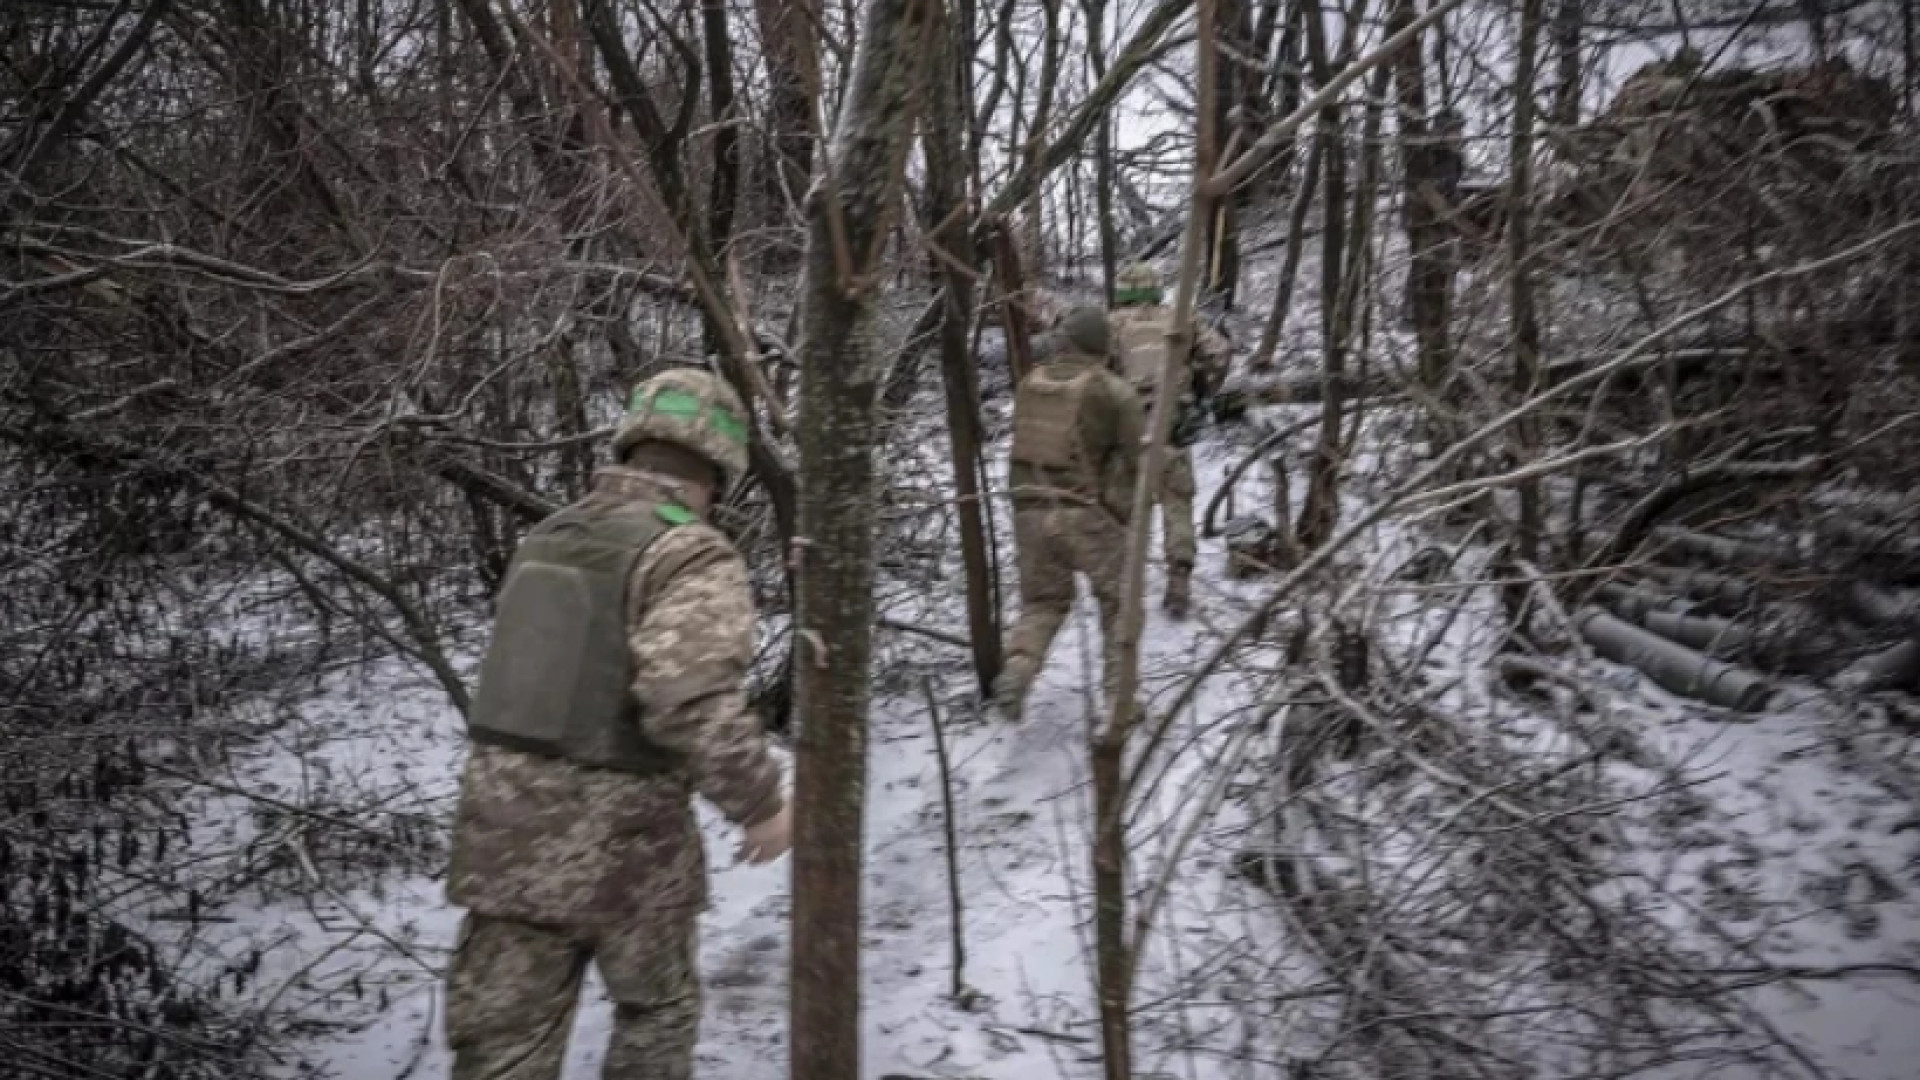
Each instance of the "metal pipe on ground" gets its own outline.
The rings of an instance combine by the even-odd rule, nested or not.
[[[1636,668],[1658,684],[1675,693],[1738,712],[1751,713],[1764,709],[1775,692],[1763,675],[1720,661],[1631,623],[1595,606],[1583,607],[1573,619],[1581,635],[1602,657]]]

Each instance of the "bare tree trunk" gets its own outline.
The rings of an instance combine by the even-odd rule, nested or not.
[[[194,48],[225,74],[238,98],[247,102],[248,126],[258,136],[258,143],[248,147],[241,167],[255,171],[261,190],[279,189],[268,203],[292,219],[318,211],[320,219],[331,225],[341,243],[361,254],[371,249],[372,241],[321,163],[312,129],[298,94],[300,56],[294,33],[281,22],[289,15],[255,0],[238,0],[228,5],[227,16],[216,32],[192,39]]]
[[[1451,377],[1453,364],[1449,335],[1452,279],[1447,231],[1438,211],[1442,185],[1439,148],[1430,141],[1433,134],[1427,122],[1427,98],[1421,37],[1417,37],[1397,54],[1394,65],[1404,180],[1403,221],[1409,244],[1409,305],[1416,338],[1421,385],[1432,395],[1439,395]],[[1397,0],[1388,19],[1390,35],[1415,19],[1414,0]]]
[[[1131,958],[1126,935],[1127,903],[1125,812],[1125,739],[1108,736],[1094,742],[1091,759],[1095,821],[1093,863],[1096,933],[1096,985],[1101,1026],[1103,1077],[1107,1080],[1131,1080]],[[1131,705],[1114,704],[1115,709],[1131,709]]]
[[[953,796],[953,773],[940,711],[930,677],[922,682],[923,696],[927,705],[941,787],[942,804],[943,848],[946,864],[950,915],[951,967],[949,990],[952,1000],[963,1009],[969,1007],[970,996],[965,983],[966,950],[963,894],[959,864],[956,817]]]
[[[1249,72],[1240,146],[1252,145],[1272,119],[1291,116],[1298,109],[1303,89],[1302,44],[1303,20],[1308,7],[1304,0],[1263,0],[1258,24],[1255,28],[1255,58],[1262,72],[1257,78]],[[1240,185],[1248,201],[1254,204],[1268,202],[1280,191],[1280,183],[1289,173],[1289,167],[1276,167]],[[1298,138],[1291,139],[1278,155],[1283,165],[1290,166],[1301,150]]]
[[[1279,336],[1288,318],[1305,236],[1306,223],[1320,180],[1325,145],[1316,138],[1308,141],[1308,156],[1289,210],[1287,248],[1276,291],[1276,298],[1248,367],[1255,372],[1270,370]],[[1302,73],[1300,67],[1301,33],[1307,6],[1302,0],[1290,0],[1285,6],[1285,26],[1277,30],[1273,24],[1280,20],[1281,0],[1267,0],[1260,32],[1263,42],[1278,32],[1279,39],[1273,55],[1267,95],[1276,101],[1279,114],[1290,115],[1298,108],[1302,91]],[[1298,151],[1300,140],[1294,137],[1282,153],[1290,160]],[[1291,514],[1281,524],[1281,531],[1291,534]],[[1275,169],[1275,177],[1285,175],[1285,170]]]
[[[1799,5],[1806,23],[1816,63],[1824,63],[1831,54],[1832,47],[1827,22],[1827,5],[1825,0],[1799,0]]]
[[[588,43],[584,34],[575,0],[549,0],[547,12],[548,36],[556,47],[555,61],[560,67],[554,74],[549,94],[554,102],[566,102],[568,142],[576,147],[585,143],[585,121],[580,111],[596,106],[593,101],[574,99],[578,96],[569,92],[570,84],[583,77],[588,68],[584,61]]]
[[[1316,138],[1311,140],[1289,214],[1287,246],[1278,280],[1276,298],[1249,365],[1252,371],[1266,371],[1272,367],[1278,337],[1290,312],[1291,302],[1305,240],[1305,226],[1319,182],[1326,143]],[[1290,533],[1293,524],[1290,519],[1276,523],[1280,528]]]
[[[1324,184],[1322,195],[1323,227],[1321,242],[1322,379],[1326,389],[1322,402],[1322,421],[1295,537],[1301,549],[1312,550],[1331,536],[1338,516],[1338,472],[1341,455],[1348,315],[1344,310],[1347,212],[1346,155],[1342,110],[1336,99],[1329,99],[1320,112],[1315,137],[1322,141]],[[1325,86],[1334,76],[1322,18],[1309,11],[1305,20],[1309,59],[1316,83]]]
[[[1043,38],[1041,42],[1041,65],[1035,97],[1034,111],[1027,129],[1025,155],[1030,165],[1037,168],[1044,149],[1057,87],[1061,53],[1064,47],[1059,22],[1061,0],[1040,0],[1044,17]],[[1023,218],[1025,234],[1024,248],[1027,268],[1038,278],[1046,267],[1044,207],[1045,183],[1037,183],[1030,193]]]
[[[1094,739],[1091,756],[1095,814],[1093,851],[1096,969],[1105,1080],[1132,1080],[1130,1009],[1139,956],[1129,939],[1126,824],[1129,793],[1126,772],[1128,740],[1138,717],[1139,646],[1144,618],[1145,562],[1151,510],[1172,426],[1174,389],[1186,376],[1185,363],[1163,364],[1129,519],[1121,608],[1112,649],[1117,657],[1107,723]],[[1217,165],[1215,0],[1198,0],[1196,17],[1198,117],[1191,206],[1182,245],[1182,262],[1176,283],[1167,355],[1183,359],[1190,354],[1195,300],[1215,197],[1208,195],[1208,183]]]
[[[566,436],[579,435],[589,429],[585,387],[581,378],[574,334],[569,332],[559,336],[549,357],[553,398],[559,433]],[[582,441],[564,448],[562,455],[562,487],[570,500],[586,490],[593,467],[593,446],[588,442]]]
[[[703,0],[701,7],[707,78],[709,86],[709,123],[712,127],[712,167],[707,208],[709,239],[716,254],[724,260],[726,247],[731,242],[738,199],[739,181],[739,162],[737,120],[732,68],[733,56],[725,0]]]
[[[709,122],[713,129],[711,138],[712,152],[706,219],[707,239],[716,260],[724,265],[733,230],[739,185],[738,138],[732,74],[732,50],[725,0],[701,0],[701,19],[708,92]],[[724,331],[714,324],[713,316],[703,313],[703,353],[717,356],[725,351]]]
[[[1285,5],[1284,24],[1277,29],[1279,39],[1270,55],[1262,53],[1268,62],[1271,74],[1263,91],[1263,100],[1274,101],[1278,116],[1290,116],[1299,106],[1303,90],[1302,51],[1302,37],[1305,15],[1311,8],[1302,0],[1287,0]],[[1280,0],[1267,0],[1268,9],[1262,18],[1279,18]],[[1264,36],[1272,36],[1275,31],[1270,28],[1262,32]],[[1295,152],[1297,139],[1288,151]]]
[[[1920,48],[1920,33],[1916,33],[1916,13],[1914,3],[1903,3],[1901,7],[1901,19],[1903,74],[1903,87],[1902,104],[1911,116],[1915,107],[1914,96],[1920,85],[1920,56],[1916,55]]]
[[[1118,255],[1118,239],[1113,214],[1113,189],[1115,178],[1112,141],[1113,129],[1110,113],[1103,111],[1095,135],[1095,197],[1104,302],[1110,305],[1114,297]],[[1089,58],[1095,83],[1104,78],[1107,70],[1107,49],[1105,23],[1107,0],[1083,0],[1083,8],[1088,22]]]
[[[762,187],[774,207],[797,204],[808,188],[818,127],[817,104],[822,87],[815,25],[819,15],[818,0],[755,0],[755,8],[770,87],[768,106],[772,153],[762,165]]]
[[[860,979],[861,867],[873,611],[876,410],[885,350],[876,302],[880,257],[901,193],[930,16],[926,0],[870,0],[821,189],[808,201],[809,244],[802,290],[805,324],[798,438],[801,460],[798,602],[794,623],[798,736],[791,966],[791,1076],[796,1080],[858,1080],[860,1073]]]
[[[1033,78],[1030,57],[1015,38],[1014,25],[1010,22],[1001,28],[1009,42],[1005,55],[1009,64],[1008,72],[1010,79],[1004,87],[1009,91],[1006,144],[1008,154],[1017,154],[1024,163],[1030,163],[1029,140],[1033,137],[1029,129],[1029,112],[1034,95],[1029,91]],[[1018,226],[1022,231],[1016,238],[1016,245],[1023,245],[1030,232],[1025,220],[1032,200],[1039,194],[1035,188],[1028,188],[1008,211],[1011,216],[1017,209],[1022,219]],[[1022,256],[1030,261],[1033,253],[1025,250]],[[1015,0],[1009,0],[1009,12],[1016,6]]]
[[[1531,214],[1535,68],[1543,0],[1523,0],[1514,85],[1514,109],[1507,219],[1508,254],[1510,261],[1510,305],[1514,354],[1514,387],[1519,400],[1524,400],[1539,390],[1541,336],[1534,305],[1530,224]],[[1537,561],[1542,525],[1541,491],[1537,479],[1524,480],[1518,488],[1521,505],[1517,551],[1520,558],[1530,563]],[[1539,424],[1532,416],[1516,422],[1513,435],[1514,458],[1522,463],[1534,460],[1539,448]]]
[[[549,96],[556,103],[566,102],[562,146],[572,149],[586,145],[586,119],[582,111],[598,107],[598,103],[570,92],[570,87],[584,76],[583,54],[587,44],[575,0],[551,0],[547,10],[547,34],[556,47],[555,63]],[[549,358],[555,410],[562,435],[577,435],[589,429],[585,389],[577,346],[581,333],[571,329],[559,337]],[[584,492],[589,483],[594,461],[594,446],[584,441],[567,447],[562,453],[561,485],[569,500]],[[580,195],[576,193],[570,218],[584,218]],[[578,252],[584,252],[590,241],[576,240],[571,246]]]
[[[988,693],[1001,665],[997,586],[991,564],[981,498],[981,442],[978,380],[968,339],[973,309],[971,266],[978,262],[965,209],[964,110],[955,19],[934,0],[927,120],[923,127],[923,145],[928,165],[924,218],[931,240],[942,250],[933,262],[942,279],[944,303],[940,333],[942,366],[963,564],[966,576],[969,629],[977,680],[982,694]]]
[[[1064,225],[1059,231],[1060,239],[1071,260],[1077,258],[1077,254],[1086,250],[1083,232],[1085,223],[1085,187],[1081,170],[1077,163],[1067,174],[1064,194]]]
[[[739,268],[727,250],[732,242],[739,202],[740,176],[738,113],[733,84],[733,50],[725,0],[700,0],[710,122],[713,127],[705,238],[713,264]],[[752,472],[760,479],[773,513],[776,532],[787,541],[797,528],[798,496],[793,476],[763,435],[756,431],[750,441],[749,456]],[[702,351],[709,356],[725,356],[729,354],[728,329],[718,323],[715,312],[702,305]],[[806,137],[811,138],[812,98],[805,101]],[[779,729],[789,725],[777,707],[769,724]],[[735,379],[737,389],[749,400],[754,396],[744,379]],[[776,93],[774,105],[794,108]],[[768,400],[769,409],[782,409],[780,401]],[[811,42],[811,28],[802,31],[808,46]],[[790,596],[796,583],[788,576]],[[744,297],[734,296],[735,304],[744,303]],[[783,160],[783,168],[794,167]]]
[[[1012,26],[1016,0],[1001,0],[990,21],[994,38],[994,56],[991,79],[987,91],[978,103],[972,128],[972,141],[969,147],[969,158],[977,162],[983,158],[983,146],[1001,102],[1008,92],[1011,76],[1016,63]],[[1010,136],[1017,137],[1018,119],[1018,103],[1016,99]],[[975,190],[981,187],[976,176]]]
[[[1032,368],[1033,360],[1028,314],[1025,304],[1025,281],[1016,243],[1010,228],[1004,219],[1000,219],[990,241],[993,251],[994,274],[1001,296],[1001,319],[1006,342],[1009,370],[1014,385],[1018,385]]]
[[[1352,355],[1357,345],[1363,359],[1372,303],[1371,277],[1377,201],[1382,161],[1380,132],[1383,123],[1384,105],[1391,88],[1392,68],[1382,64],[1370,77],[1359,140],[1358,171],[1355,182],[1346,240],[1348,248],[1339,308],[1344,320],[1346,346],[1343,352]]]
[[[1217,131],[1224,136],[1237,127],[1253,130],[1247,118],[1258,99],[1253,89],[1258,82],[1243,60],[1254,55],[1251,0],[1220,0],[1216,16],[1220,29],[1228,35],[1230,54],[1237,62],[1218,64],[1215,107]],[[1227,311],[1235,308],[1240,271],[1239,222],[1243,210],[1248,206],[1255,184],[1243,184],[1228,198],[1217,200],[1210,225],[1209,259],[1206,278],[1208,293],[1219,297]],[[1242,118],[1237,125],[1232,120],[1237,114]]]
[[[1382,161],[1380,132],[1392,77],[1392,66],[1382,64],[1370,76],[1359,142],[1359,164],[1347,237],[1348,252],[1339,307],[1343,317],[1341,329],[1346,338],[1341,355],[1357,359],[1359,371],[1346,382],[1353,384],[1353,406],[1340,446],[1339,461],[1344,463],[1353,450],[1365,412],[1368,346],[1374,308],[1375,230]],[[1344,398],[1349,394],[1344,386],[1337,388]]]
[[[1550,120],[1562,136],[1578,125],[1581,117],[1581,91],[1582,75],[1581,50],[1585,0],[1557,0],[1553,20],[1552,34],[1556,65],[1554,99]]]
[[[1278,0],[1260,0],[1259,16],[1254,25],[1252,44],[1254,58],[1267,67],[1267,74],[1256,81],[1256,96],[1267,101],[1271,96],[1273,77],[1278,72],[1274,65],[1286,52],[1284,42],[1279,40],[1284,33],[1290,33],[1295,25],[1293,17],[1299,5]],[[1282,20],[1283,13],[1287,19],[1283,32]]]

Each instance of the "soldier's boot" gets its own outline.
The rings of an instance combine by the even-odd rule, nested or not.
[[[1019,658],[1009,658],[995,680],[989,704],[993,713],[1007,722],[1018,722],[1022,719],[1025,700],[1033,674]]]
[[[1163,604],[1165,612],[1175,620],[1186,619],[1190,609],[1190,591],[1191,567],[1178,565],[1168,567]]]
[[[1000,668],[1000,676],[993,681],[993,697],[987,703],[997,718],[1010,723],[1020,723],[1021,711],[1027,707],[1027,681],[1014,673],[1014,666]]]

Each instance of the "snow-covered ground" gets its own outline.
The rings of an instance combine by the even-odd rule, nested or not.
[[[966,717],[964,666],[941,646],[888,635],[887,661],[937,671],[952,756],[967,948],[965,986],[981,996],[966,1009],[950,998],[951,925],[944,859],[940,780],[926,707],[918,692],[882,697],[873,716],[867,834],[864,1074],[869,1077],[1074,1078],[1098,1075],[1090,970],[1084,724],[1099,640],[1084,597],[1019,727],[992,726]],[[1911,735],[1817,703],[1747,724],[1722,724],[1622,673],[1614,707],[1701,786],[1698,815],[1673,823],[1672,844],[1648,847],[1643,872],[1668,881],[1677,897],[1711,912],[1770,962],[1817,966],[1920,963],[1919,782],[1906,762]],[[395,870],[367,878],[321,860],[308,869],[295,844],[287,850],[318,898],[235,908],[217,950],[232,961],[262,950],[254,996],[300,1009],[303,1053],[284,1072],[372,1080],[446,1075],[437,975],[459,923],[432,874]],[[230,786],[298,805],[315,798],[445,827],[463,748],[456,718],[431,684],[395,662],[333,676],[273,738],[256,741],[234,761]],[[1193,1008],[1146,1010],[1140,1035],[1142,1075],[1218,1078],[1275,1075],[1273,1066],[1234,1062],[1230,1009],[1231,953],[1284,941],[1255,889],[1226,873],[1231,850],[1206,833],[1178,865],[1160,947],[1151,950],[1142,1000],[1184,976]],[[714,1080],[784,1075],[787,867],[730,866],[730,830],[706,814],[717,898],[703,925],[704,1020],[698,1076]],[[1867,1080],[1907,1078],[1920,1055],[1920,987],[1895,974],[1754,990],[1753,1002],[1836,1076]],[[1152,614],[1148,637],[1149,692],[1190,668],[1193,652],[1260,588],[1221,582],[1218,542],[1202,541],[1201,617],[1177,627]],[[1155,824],[1192,812],[1195,791],[1175,774],[1142,819],[1138,877],[1156,878],[1169,833]],[[570,1053],[568,1077],[595,1077],[611,1011],[590,982]],[[1241,702],[1230,689],[1202,698],[1181,733],[1194,739],[1182,762],[1205,762],[1229,736],[1211,722]],[[264,844],[238,799],[212,795],[199,809],[206,835]],[[1226,446],[1207,445],[1200,458],[1204,492],[1232,461]]]
[[[926,709],[919,695],[884,700],[874,716],[868,813],[866,1002],[867,1074],[1002,1077],[1093,1075],[1091,981],[1084,963],[1086,922],[1084,747],[1087,671],[1097,661],[1098,636],[1088,599],[1063,634],[1021,727],[991,726],[965,716],[964,673],[956,666],[947,705],[966,933],[965,985],[980,996],[969,1011],[950,1001],[951,934],[939,771]],[[314,1038],[290,1074],[316,1066],[344,1080],[443,1076],[448,1063],[439,1022],[440,991],[433,976],[455,936],[459,917],[431,875],[394,875],[373,886],[341,890],[319,905],[274,904],[247,911],[222,951],[233,957],[275,942],[259,981],[319,1001],[322,989],[353,978],[361,990],[314,1009]],[[338,680],[310,702],[295,726],[306,731],[305,768],[291,745],[259,744],[238,767],[240,788],[296,802],[304,772],[351,778],[363,805],[388,790],[445,822],[464,749],[456,715],[399,665],[383,665],[361,677]],[[700,1051],[701,1077],[751,1077],[783,1074],[786,964],[787,866],[730,865],[731,829],[711,813],[702,813],[714,866],[715,902],[702,927],[706,1017]],[[569,1060],[568,1077],[594,1077],[611,1012],[590,981]],[[1185,647],[1185,634],[1159,630],[1149,648],[1163,660]],[[220,797],[201,808],[210,821],[239,814],[238,802]]]

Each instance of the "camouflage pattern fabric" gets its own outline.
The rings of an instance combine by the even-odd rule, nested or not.
[[[690,1080],[701,1006],[697,972],[697,905],[655,909],[644,919],[593,926],[558,926],[470,913],[464,920],[450,970],[446,1020],[448,1043],[455,1057],[451,1080],[558,1080],[581,983],[588,961],[594,962],[615,1008],[613,1027],[601,1074],[604,1080]]]
[[[1165,562],[1171,567],[1190,569],[1198,559],[1194,513],[1196,483],[1191,451],[1187,447],[1169,446],[1158,493],[1162,520],[1162,539]],[[1231,345],[1215,331],[1202,325],[1198,330],[1192,357],[1190,384],[1182,399],[1216,389],[1225,381],[1231,358]],[[1171,311],[1160,305],[1147,305],[1117,309],[1110,317],[1115,341],[1137,333],[1140,325],[1163,326],[1171,321]],[[1150,400],[1151,385],[1141,389],[1142,398]]]
[[[1076,373],[1091,371],[1100,373],[1083,390],[1083,401],[1076,411],[1082,469],[1051,469],[1018,460],[1010,461],[1009,474],[1015,506],[1048,506],[1063,503],[1079,506],[1103,506],[1124,517],[1130,508],[1144,426],[1144,412],[1137,396],[1124,380],[1104,369],[1102,359],[1070,349],[1057,354],[1042,367],[1054,379],[1064,380]],[[1015,403],[1016,427],[1022,410],[1022,393],[1017,390]]]
[[[641,383],[630,396],[628,410],[613,436],[612,447],[615,457],[623,457],[630,448],[643,440],[656,440],[678,445],[703,457],[727,474],[728,482],[744,474],[749,466],[748,450],[750,434],[745,407],[732,388],[715,374],[696,368],[672,368]]]
[[[1053,371],[1098,371],[1101,377],[1090,384],[1079,417],[1084,459],[1097,475],[1078,479],[1017,461],[1010,464],[1021,613],[1006,636],[1004,670],[996,686],[996,698],[1015,713],[1046,659],[1051,643],[1072,608],[1076,575],[1086,576],[1100,608],[1105,658],[1103,685],[1111,688],[1114,668],[1112,645],[1117,620],[1125,547],[1125,526],[1137,477],[1145,417],[1138,397],[1123,379],[1104,368],[1104,358],[1069,350],[1048,364]]]
[[[447,889],[449,901],[481,914],[561,924],[614,922],[634,918],[657,906],[702,905],[706,902],[704,853],[698,836],[687,779],[679,776],[640,777],[496,747],[472,744],[461,784]]]
[[[1190,359],[1191,383],[1189,389],[1200,397],[1219,387],[1227,376],[1231,358],[1231,345],[1220,333],[1204,325],[1198,325]],[[1141,305],[1116,309],[1109,316],[1113,341],[1126,340],[1138,334],[1140,324],[1164,326],[1171,322],[1172,311],[1162,305]],[[1144,383],[1135,387],[1150,402],[1155,383]]]
[[[1158,292],[1162,286],[1159,273],[1151,264],[1144,262],[1135,262],[1121,269],[1116,276],[1115,284],[1117,292]]]
[[[610,987],[615,977],[601,948],[639,955],[630,940],[658,938],[663,949],[707,903],[705,859],[690,798],[697,791],[737,825],[750,825],[774,816],[782,806],[780,772],[741,688],[754,642],[754,611],[743,561],[721,532],[699,520],[676,528],[650,546],[632,571],[628,592],[629,642],[646,735],[661,746],[679,752],[688,764],[683,772],[644,777],[486,746],[471,746],[461,785],[447,886],[449,901],[469,908],[473,926],[493,929],[464,936],[454,957],[448,1004],[448,1036],[489,1026],[455,1018],[485,1016],[493,1010],[535,1013],[556,991],[546,970],[522,978],[512,945],[497,944],[506,927],[534,927],[599,960]],[[668,501],[680,493],[677,482],[629,469],[609,468],[597,475],[595,494]],[[456,1051],[456,1076],[495,1076],[466,1061],[486,1059],[499,1041],[482,1032]],[[619,1076],[685,1077],[670,1061]],[[497,948],[510,958],[484,961],[465,954],[480,947]],[[499,1077],[551,1078],[555,1072],[510,1071]]]
[[[1002,683],[1011,697],[1022,700],[1044,663],[1054,638],[1070,613],[1074,598],[1076,574],[1086,576],[1099,607],[1103,647],[1103,688],[1110,693],[1115,675],[1116,658],[1113,647],[1119,613],[1126,540],[1124,521],[1103,508],[1017,508],[1014,523],[1021,604],[1020,616],[1007,635]]]
[[[1197,559],[1197,546],[1195,526],[1195,507],[1196,485],[1191,450],[1184,447],[1167,447],[1159,492],[1164,560],[1170,568],[1192,569]]]

